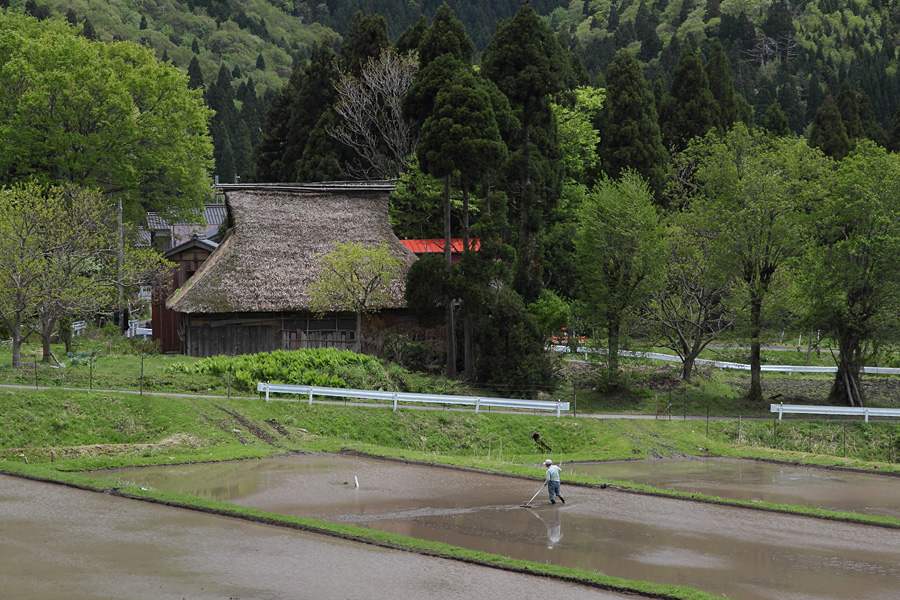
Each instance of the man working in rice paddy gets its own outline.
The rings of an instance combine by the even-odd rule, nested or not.
[[[546,468],[546,474],[545,483],[548,487],[549,495],[551,504],[556,504],[555,498],[558,498],[564,505],[566,501],[560,494],[560,466],[554,465],[551,459],[547,459],[544,464]]]

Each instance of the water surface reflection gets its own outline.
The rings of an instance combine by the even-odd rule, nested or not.
[[[534,493],[535,481],[387,461],[330,455],[297,457],[221,464],[148,468],[116,472],[118,477],[149,487],[185,492],[274,512],[343,522],[517,558],[600,571],[618,577],[685,585],[742,600],[847,600],[895,598],[900,574],[900,532],[895,530],[626,493],[612,489],[585,488],[562,484],[567,505],[521,507]],[[572,473],[577,465],[564,465],[564,471]],[[542,477],[544,471],[535,465],[535,477]]]

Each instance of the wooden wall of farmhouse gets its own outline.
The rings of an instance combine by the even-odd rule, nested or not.
[[[182,353],[192,356],[203,357],[218,355],[234,355],[308,348],[333,347],[343,350],[356,350],[356,321],[354,315],[341,315],[319,318],[312,315],[282,314],[276,315],[246,314],[242,315],[200,316],[185,316],[181,326]]]
[[[263,315],[259,314],[183,316],[180,330],[182,353],[197,357],[205,357],[219,355],[235,355],[286,350],[332,347],[342,350],[357,350],[356,320],[353,314],[342,314],[321,317],[291,313],[293,314]],[[364,319],[363,352],[379,355],[383,345],[382,331],[389,330],[406,319],[392,311],[387,311]]]
[[[232,355],[248,354],[273,351],[279,349],[277,338],[278,327],[275,323],[244,325],[237,324],[220,326],[214,326],[209,323],[201,324],[184,324],[182,337],[183,353],[194,357],[206,357],[220,355]]]

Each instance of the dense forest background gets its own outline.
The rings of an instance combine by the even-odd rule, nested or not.
[[[722,44],[731,70],[735,91],[752,107],[755,122],[760,125],[776,100],[792,132],[806,135],[819,107],[829,95],[837,99],[846,81],[885,135],[900,102],[900,75],[896,50],[900,41],[900,3],[896,0],[816,0],[747,2],[742,0],[536,0],[529,3],[579,56],[594,84],[602,84],[604,73],[618,50],[625,47],[640,60],[647,82],[668,90],[684,43],[689,40],[706,62],[717,42]],[[84,25],[84,35],[102,40],[131,39],[153,49],[160,60],[168,60],[190,75],[193,86],[205,86],[208,104],[220,113],[212,128],[219,177],[223,181],[250,174],[252,148],[259,143],[266,107],[295,70],[309,63],[315,44],[322,40],[338,50],[356,12],[384,17],[392,42],[423,17],[430,22],[442,2],[383,0],[314,1],[290,0],[6,0],[0,2],[42,18],[57,16]],[[476,47],[476,63],[501,20],[513,17],[520,1],[446,1]]]
[[[400,238],[444,238],[445,256],[423,257],[407,273],[407,307],[422,326],[444,324],[444,373],[521,395],[552,387],[555,373],[543,345],[557,331],[589,331],[604,344],[607,367],[597,385],[615,388],[621,384],[618,357],[633,337],[672,349],[683,359],[682,377],[689,381],[693,362],[704,347],[726,332],[750,341],[751,400],[762,401],[760,339],[767,328],[822,332],[839,356],[832,399],[861,406],[860,368],[896,339],[900,309],[900,275],[892,266],[900,249],[900,130],[897,55],[900,2],[674,0],[541,2],[519,4],[359,2],[329,3],[247,0],[13,2],[0,3],[43,20],[60,17],[79,28],[66,34],[100,41],[131,40],[149,48],[168,72],[173,64],[214,114],[208,123],[218,181],[287,182],[369,178],[399,180],[390,202],[391,225]],[[465,240],[459,263],[451,262],[451,237]]]

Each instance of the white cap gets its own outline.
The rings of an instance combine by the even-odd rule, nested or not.
[[[552,464],[552,460],[548,458],[548,459],[545,460],[544,464],[546,465],[550,465]]]

